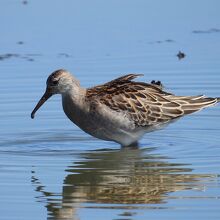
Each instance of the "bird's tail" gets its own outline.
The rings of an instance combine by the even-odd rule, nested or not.
[[[180,98],[179,99],[175,101],[178,102],[181,106],[182,111],[183,109],[184,114],[190,114],[197,111],[202,110],[204,108],[215,105],[216,103],[220,102],[220,98],[214,98],[202,96],[188,96]]]

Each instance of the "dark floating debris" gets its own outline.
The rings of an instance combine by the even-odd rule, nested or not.
[[[167,39],[165,40],[160,40],[148,42],[150,44],[155,44],[168,43],[174,43],[175,41],[171,39]]]
[[[0,57],[0,61],[11,58],[15,57],[19,57],[19,54],[7,53],[5,54],[1,54]]]
[[[164,41],[170,43],[176,42],[175,41],[171,39],[167,39],[167,40]]]
[[[31,62],[35,60],[32,58],[32,57],[36,55],[39,55],[37,54],[28,54],[24,55],[12,53],[8,53],[4,54],[0,54],[0,61],[3,61],[7,59],[13,58],[17,58],[22,59],[27,61],[31,61]]]
[[[192,31],[192,33],[197,34],[205,34],[216,33],[220,33],[220,29],[216,28],[210,28],[212,29],[204,30],[196,30]]]
[[[18,41],[17,44],[19,45],[23,45],[25,43],[22,41]]]
[[[176,55],[179,59],[180,60],[184,58],[185,58],[186,54],[185,56],[185,53],[184,53],[180,51],[179,51],[177,55]]]
[[[33,62],[35,60],[32,58],[27,58],[27,61]]]
[[[28,3],[28,1],[27,0],[23,0],[22,3],[22,4],[27,5]]]

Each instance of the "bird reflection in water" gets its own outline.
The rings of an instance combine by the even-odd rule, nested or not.
[[[77,209],[81,207],[88,207],[85,202],[92,204],[98,209],[99,204],[109,204],[113,208],[115,204],[129,204],[125,213],[133,215],[135,212],[128,212],[132,205],[145,204],[157,204],[157,206],[166,202],[169,198],[169,194],[173,192],[192,189],[197,190],[203,189],[205,180],[214,178],[214,175],[197,174],[191,173],[192,169],[188,168],[189,164],[172,163],[172,159],[159,155],[153,154],[151,149],[129,149],[127,148],[118,150],[101,150],[82,152],[80,155],[80,161],[74,163],[66,169],[67,174],[63,183],[63,189],[60,195],[45,191],[45,187],[36,176],[35,172],[32,170],[32,183],[35,187],[35,190],[43,195],[37,197],[42,199],[38,202],[46,201],[46,206],[48,213],[48,219],[79,219],[77,216]]]

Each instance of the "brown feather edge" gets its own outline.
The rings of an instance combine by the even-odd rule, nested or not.
[[[108,91],[108,88],[114,87],[118,84],[120,89],[120,84],[126,83],[130,83],[130,86],[134,86],[136,91],[141,93],[141,87],[145,87],[153,90],[146,94],[157,102],[150,104],[153,105],[159,103],[156,97],[156,101],[154,96],[158,96],[168,103],[170,102],[179,105],[180,108],[177,108],[181,113],[174,114],[170,112],[163,114],[160,110],[161,117],[157,118],[151,117],[152,113],[145,118],[149,120],[151,118],[155,120],[149,122],[145,121],[144,126],[157,122],[159,120],[163,120],[162,117],[167,117],[167,121],[178,118],[186,114],[189,114],[200,110],[206,107],[212,106],[218,102],[220,102],[220,98],[213,98],[205,103],[204,102],[205,99],[210,99],[203,95],[193,96],[175,96],[170,93],[168,93],[157,87],[151,84],[143,82],[130,82],[135,78],[139,76],[143,76],[143,74],[128,74],[121,77],[115,79],[102,85],[96,86],[92,88],[88,89],[90,92],[90,96],[88,93],[88,97],[93,95],[93,90],[95,95],[101,95],[104,90]],[[136,108],[134,103],[127,97],[129,105],[133,108],[134,112],[129,114],[133,115],[133,113],[138,112],[142,115],[141,111]],[[135,121],[134,119],[135,124],[139,126],[143,126],[143,117],[141,121],[140,119],[141,115],[138,116]],[[184,113],[184,105],[190,105],[196,109],[185,109]],[[145,109],[146,111],[146,107],[141,99],[137,98],[137,99]],[[119,110],[124,108],[114,106]],[[164,110],[169,110],[169,107],[164,107]],[[105,104],[111,108],[111,106],[106,103]],[[174,108],[170,107],[170,110],[174,110]],[[192,102],[197,100],[196,104]],[[130,96],[129,92],[127,96]],[[138,90],[138,85],[140,87]],[[192,103],[189,103],[190,100]]]

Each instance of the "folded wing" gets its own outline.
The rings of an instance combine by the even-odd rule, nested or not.
[[[162,89],[155,85],[142,82],[133,82],[132,80],[141,74],[128,74],[102,85],[91,88],[87,90],[87,97],[88,99],[95,96],[96,100],[107,106],[114,111],[126,113],[127,117],[134,121],[137,126],[145,126],[154,125],[160,123],[166,123],[172,120],[180,117],[200,110],[206,107],[211,106],[218,102],[220,100],[217,98],[208,98],[201,95],[199,96],[176,96],[170,93],[163,91]]]

